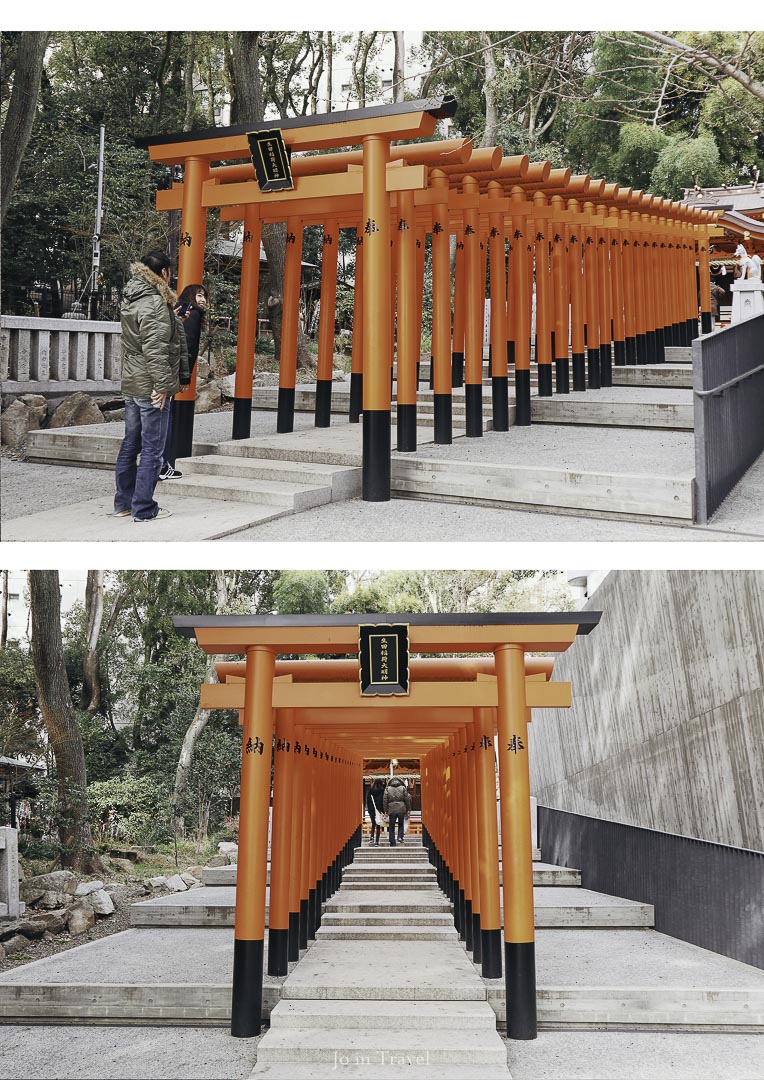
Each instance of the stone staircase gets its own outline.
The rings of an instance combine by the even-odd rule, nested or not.
[[[419,837],[412,837],[393,848],[387,843],[358,849],[353,863],[344,870],[342,886],[326,905],[316,941],[283,983],[281,1000],[271,1013],[269,1030],[259,1044],[253,1077],[266,1076],[287,1080],[337,1075],[368,1078],[394,1077],[407,1070],[421,1078],[509,1078],[505,1046],[497,1031],[495,1015],[488,1002],[485,985],[462,951],[446,899],[438,888],[435,873]]]

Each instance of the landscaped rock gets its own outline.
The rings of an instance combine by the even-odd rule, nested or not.
[[[22,394],[19,399],[38,417],[40,424],[44,422],[47,416],[47,400],[43,395],[33,394]]]
[[[94,424],[100,424],[105,422],[103,415],[97,405],[90,396],[82,392],[78,392],[63,399],[53,412],[49,424],[49,428],[56,428]]]
[[[34,939],[41,938],[46,930],[45,926],[33,918],[24,918],[18,922],[16,928],[17,932],[29,939]]]
[[[195,876],[186,872],[182,872],[180,876],[184,883],[189,887],[199,883],[199,879]]]
[[[106,420],[110,422],[123,421],[125,418],[125,409],[123,408],[110,410],[104,414]]]
[[[103,888],[99,890],[91,893],[85,898],[87,903],[92,907],[95,913],[102,916],[106,916],[110,915],[114,912],[115,908],[112,898]]]
[[[63,931],[66,927],[68,921],[69,913],[68,909],[64,908],[48,911],[31,916],[29,921],[42,928],[43,934],[48,933],[55,933]]]
[[[29,946],[30,942],[27,937],[17,934],[3,942],[3,948],[6,956],[11,956],[22,951]]]
[[[0,961],[4,960],[6,955],[4,946],[0,943]]]
[[[201,880],[203,872],[204,867],[201,865],[194,865],[186,868],[182,873],[191,875],[197,880]]]
[[[210,382],[197,387],[197,394],[195,402],[194,410],[196,414],[205,413],[209,412],[218,407],[222,404],[222,396],[220,388],[216,382]]]
[[[91,905],[83,901],[70,908],[69,915],[68,929],[70,934],[74,935],[78,935],[85,932],[93,927],[96,920],[95,913]]]
[[[73,898],[72,894],[49,890],[48,889],[36,903],[34,906],[49,910],[58,908],[71,902]]]
[[[75,874],[68,870],[59,870],[45,874],[33,876],[20,883],[19,890],[20,899],[28,903],[35,903],[33,896],[40,897],[47,891],[52,891],[60,893],[74,895],[79,883]]]
[[[215,855],[208,858],[207,863],[207,867],[218,867],[228,865],[229,861],[227,855],[221,854]]]
[[[105,884],[101,881],[95,880],[97,881],[83,882],[78,885],[75,892],[75,896],[86,896],[92,893],[103,889]]]
[[[151,878],[143,880],[143,885],[150,890],[167,887],[167,878],[163,876],[156,876]]]
[[[118,882],[108,883],[104,888],[105,890],[109,894],[128,890],[130,886],[124,883]]]
[[[229,854],[233,852],[238,852],[238,844],[234,842],[218,842],[218,849],[220,853]]]
[[[133,870],[133,862],[128,859],[116,857],[111,857],[110,860],[111,865],[117,870],[128,873]]]
[[[217,380],[217,385],[219,386],[223,399],[233,399],[235,390],[235,373],[233,374],[227,375]]]
[[[166,883],[166,887],[176,892],[186,891],[188,887],[186,882],[185,882],[180,874],[176,874],[167,879]]]
[[[28,431],[40,429],[40,420],[36,412],[17,398],[3,413],[0,423],[0,432],[2,443],[7,446],[14,448],[22,447],[26,442]]]

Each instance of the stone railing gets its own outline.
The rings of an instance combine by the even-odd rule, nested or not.
[[[0,827],[0,919],[15,919],[24,912],[24,904],[19,901],[18,837],[16,830],[9,827]]]
[[[0,378],[5,392],[73,392],[77,390],[101,390],[117,387],[121,373],[121,330],[119,322],[103,322],[86,320],[48,319],[20,316],[1,315],[0,320]]]

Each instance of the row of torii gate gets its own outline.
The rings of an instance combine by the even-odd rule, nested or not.
[[[320,927],[322,905],[341,884],[342,870],[362,843],[364,757],[420,758],[423,837],[441,886],[453,903],[455,925],[485,978],[505,977],[508,1036],[519,1040],[536,1038],[536,985],[528,726],[533,708],[570,707],[571,684],[551,681],[554,659],[527,654],[563,652],[599,624],[599,611],[465,615],[174,616],[175,627],[209,654],[245,656],[243,661],[223,660],[216,665],[220,683],[201,686],[202,708],[239,710],[243,733],[231,1031],[235,1037],[254,1037],[261,1032],[267,908],[267,973],[283,977]],[[407,694],[364,696],[359,679],[362,634],[391,631],[390,622],[404,623],[408,646],[405,662]],[[502,887],[500,891],[494,745],[499,749]],[[272,803],[270,893],[266,896],[270,792]]]
[[[474,149],[469,138],[392,145],[395,140],[426,139],[457,108],[453,98],[437,98],[364,109],[146,139],[152,161],[183,167],[183,181],[157,193],[158,210],[181,210],[178,287],[203,280],[207,210],[218,207],[222,221],[243,221],[243,244],[232,438],[250,437],[261,230],[265,222],[286,222],[286,237],[277,432],[293,431],[303,228],[323,226],[323,245],[315,425],[330,425],[339,230],[354,230],[357,245],[350,397],[350,422],[363,418],[363,498],[374,502],[390,499],[391,407],[394,356],[397,363],[396,428],[398,451],[415,451],[426,237],[430,236],[432,263],[432,335],[431,384],[434,394],[434,442],[447,445],[452,440],[452,388],[464,385],[467,438],[483,435],[483,328],[487,278],[490,303],[490,362],[493,430],[509,430],[509,366],[513,366],[516,425],[531,424],[531,326],[534,293],[538,396],[593,390],[612,385],[612,365],[660,363],[667,345],[688,345],[698,332],[698,281],[702,332],[711,331],[709,234],[720,214],[527,159],[526,155],[504,156],[500,147]],[[277,126],[291,157],[292,190],[262,191],[252,163],[249,136]],[[175,399],[178,455],[191,455],[195,381]],[[451,236],[456,242],[455,271],[451,279]]]

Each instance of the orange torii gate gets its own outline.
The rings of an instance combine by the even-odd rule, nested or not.
[[[579,634],[588,634],[600,621],[599,611],[449,615],[174,616],[175,628],[210,654],[245,654],[246,660],[218,663],[219,684],[203,684],[200,703],[207,709],[239,709],[242,723],[242,762],[231,1032],[241,1038],[260,1034],[264,964],[268,823],[273,765],[271,869],[267,973],[284,976],[321,923],[322,904],[342,882],[342,870],[361,843],[364,756],[420,758],[423,837],[440,884],[453,903],[455,926],[486,978],[501,977],[501,911],[495,787],[494,741],[497,736],[502,836],[504,964],[508,1037],[528,1040],[536,1037],[536,1004],[533,887],[527,728],[533,708],[570,706],[570,684],[549,682],[554,660],[527,653],[566,651]],[[277,660],[279,654],[344,655],[349,659]],[[318,794],[329,779],[334,795],[329,805],[318,806]],[[474,655],[428,657],[428,652]]]
[[[372,502],[390,498],[391,402],[396,357],[397,450],[416,451],[420,349],[426,244],[429,236],[432,270],[432,344],[430,374],[436,444],[452,441],[452,388],[464,386],[467,437],[483,436],[483,324],[487,278],[491,308],[489,363],[494,431],[508,431],[510,420],[509,366],[514,369],[515,424],[531,424],[531,332],[535,297],[535,358],[539,398],[612,386],[612,365],[661,363],[668,345],[687,345],[698,332],[698,272],[702,326],[710,323],[709,233],[717,214],[530,160],[525,156],[504,157],[499,146],[475,150],[467,139],[393,146],[393,140],[432,134],[438,118],[454,114],[453,99],[434,99],[377,108],[278,121],[287,150],[324,150],[361,143],[362,149],[291,157],[292,190],[261,190],[252,162],[214,166],[211,162],[250,155],[249,139],[265,129],[243,126],[148,139],[152,160],[185,165],[184,182],[157,194],[158,209],[182,209],[179,286],[202,276],[205,211],[217,206],[224,220],[242,220],[244,231],[233,428],[233,438],[249,437],[256,324],[261,223],[286,222],[287,237],[276,431],[293,431],[294,418],[302,233],[307,225],[321,225],[324,231],[315,426],[330,426],[338,235],[341,229],[355,230],[357,253],[350,391],[350,422],[363,418],[363,497]],[[191,453],[194,385],[176,399],[181,454]],[[450,253],[452,241],[456,246],[453,282]]]

